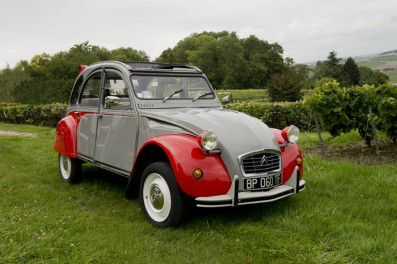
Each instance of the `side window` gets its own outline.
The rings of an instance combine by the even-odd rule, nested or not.
[[[79,89],[82,84],[83,80],[83,76],[81,75],[77,80],[74,85],[70,99],[70,105],[73,106],[77,104],[78,99],[78,95]]]
[[[106,74],[104,90],[103,95],[103,105],[105,109],[122,110],[127,110],[131,109],[131,105],[129,96],[128,91],[128,86],[123,79],[120,73],[116,71],[112,70],[106,70]]]
[[[101,84],[101,72],[97,72],[91,76],[85,84],[82,90],[81,96],[80,103],[81,106],[90,107],[98,107],[99,101],[99,95]]]

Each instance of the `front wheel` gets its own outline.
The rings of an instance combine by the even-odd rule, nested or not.
[[[76,183],[80,181],[82,177],[81,172],[82,165],[81,161],[76,159],[72,159],[69,157],[59,154],[58,159],[58,165],[60,177],[65,181],[72,184]]]
[[[184,197],[177,184],[172,170],[169,164],[162,162],[156,162],[151,164],[144,170],[140,186],[140,196],[141,206],[147,219],[154,225],[158,227],[176,226],[180,224],[183,218],[186,208]]]

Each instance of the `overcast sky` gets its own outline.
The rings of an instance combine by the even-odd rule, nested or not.
[[[53,54],[61,50],[66,50],[76,43],[85,41],[111,49],[123,46],[146,51],[153,60],[165,49],[174,46],[178,41],[194,32],[227,30],[236,32],[241,38],[253,34],[270,42],[278,42],[284,49],[284,56],[290,56],[298,62],[308,62],[325,58],[329,50],[336,50],[340,56],[351,56],[374,53],[397,48],[397,0],[302,0],[275,0],[271,1],[249,0],[194,0],[167,0],[157,1],[147,0],[113,1],[53,0],[0,0],[0,68],[8,63],[12,66],[21,59],[30,59],[33,55],[44,52]]]

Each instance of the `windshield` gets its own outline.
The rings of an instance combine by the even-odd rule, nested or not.
[[[193,99],[197,97],[201,99],[212,99],[215,97],[213,92],[205,78],[192,76],[162,76],[135,75],[131,76],[132,82],[136,96],[141,99],[159,99],[163,100],[188,99]]]

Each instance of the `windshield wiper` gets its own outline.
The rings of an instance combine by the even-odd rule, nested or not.
[[[168,96],[163,98],[163,102],[167,101],[169,99],[175,95],[179,93],[183,92],[183,89],[179,89],[181,90],[178,90],[174,92]]]
[[[200,94],[191,100],[194,102],[199,99],[203,97],[208,95],[212,95],[214,93],[212,92],[207,92]]]

